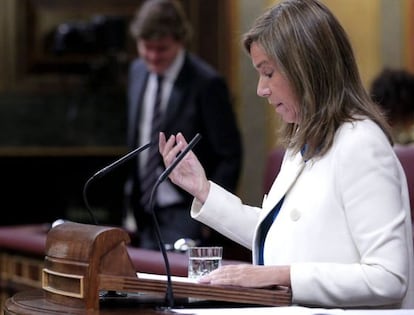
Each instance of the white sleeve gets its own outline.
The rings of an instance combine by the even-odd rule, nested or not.
[[[210,182],[210,189],[208,197],[203,205],[198,200],[194,199],[191,209],[191,216],[195,219],[209,226],[225,236],[247,248],[251,249],[253,237],[259,214],[260,208],[243,205],[240,198],[229,192],[212,182]]]

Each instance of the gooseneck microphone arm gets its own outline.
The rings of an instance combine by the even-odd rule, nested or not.
[[[86,181],[83,190],[83,196],[84,202],[90,215],[92,221],[96,226],[98,223],[89,204],[87,196],[87,190],[91,182],[102,177],[111,171],[129,160],[134,157],[139,153],[149,148],[153,144],[154,143],[150,142],[143,145],[131,151],[117,160],[98,171]]]
[[[159,245],[161,251],[163,256],[166,270],[167,281],[166,296],[166,300],[169,308],[172,308],[174,305],[174,300],[172,284],[171,279],[171,275],[170,266],[164,242],[163,242],[161,234],[159,225],[155,211],[154,212],[155,193],[158,187],[169,175],[173,171],[177,165],[184,157],[199,141],[201,139],[201,135],[198,132],[193,139],[189,143],[178,155],[172,163],[172,164],[167,167],[159,177],[156,182],[151,192],[150,201],[150,207],[153,218],[156,235]]]

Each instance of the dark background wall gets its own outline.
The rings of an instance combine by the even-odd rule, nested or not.
[[[58,0],[17,0],[10,12],[8,39],[16,57],[13,74],[0,94],[0,171],[2,183],[1,193],[2,225],[45,222],[51,222],[59,218],[90,222],[90,218],[84,203],[82,193],[85,182],[94,172],[118,158],[125,153],[125,113],[126,75],[129,62],[136,56],[135,45],[128,33],[128,23],[142,1],[132,0]],[[228,47],[230,2],[219,0],[200,1],[182,0],[183,5],[194,27],[194,37],[189,49],[205,59],[219,70],[224,76],[229,77]],[[121,224],[123,204],[122,190],[127,168],[121,168],[92,184],[88,192],[89,200],[100,223],[109,224]],[[63,25],[70,29],[70,34],[58,31]]]

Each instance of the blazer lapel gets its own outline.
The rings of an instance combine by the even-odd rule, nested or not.
[[[297,179],[301,173],[305,165],[305,163],[300,152],[294,156],[291,156],[288,150],[285,156],[283,162],[280,172],[277,176],[267,196],[263,201],[261,219],[263,220],[266,216],[274,207],[285,195],[294,184]]]
[[[137,129],[140,118],[142,104],[140,100],[142,100],[149,74],[146,70],[145,73],[137,73],[134,78],[132,84],[133,85],[130,90],[130,94],[129,113],[128,118],[129,120],[128,125],[130,126],[128,129],[129,134],[128,135],[128,141],[131,146],[135,146],[137,137]]]
[[[294,184],[304,168],[305,163],[300,152],[294,156],[290,155],[288,150],[283,160],[282,166],[267,196],[265,196],[262,204],[262,208],[254,236],[252,245],[253,251],[252,255],[253,261],[256,265],[258,262],[258,253],[259,249],[258,238],[258,231],[263,221],[267,216],[285,195]]]
[[[174,122],[175,120],[176,115],[180,112],[180,106],[182,106],[184,97],[184,89],[179,85],[181,85],[181,81],[176,80],[172,89],[170,97],[167,105],[165,119],[163,122],[163,129],[168,130],[168,126],[170,122]]]
[[[184,103],[185,93],[190,93],[189,89],[193,88],[193,84],[188,82],[191,78],[190,61],[188,55],[186,54],[183,66],[178,75],[174,83],[169,100],[167,106],[165,120],[163,123],[164,130],[168,130],[170,122],[175,122],[176,117],[182,111],[181,107],[182,107]]]

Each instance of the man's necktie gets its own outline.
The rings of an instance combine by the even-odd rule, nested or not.
[[[157,77],[157,88],[154,102],[152,123],[151,128],[150,139],[153,145],[149,149],[148,153],[148,157],[145,168],[141,171],[141,198],[140,200],[141,204],[146,211],[150,211],[150,203],[149,205],[152,190],[155,184],[157,179],[157,175],[156,171],[159,166],[161,162],[161,157],[158,150],[158,144],[159,132],[161,131],[162,117],[161,107],[162,91],[162,83],[163,77],[159,75]]]

